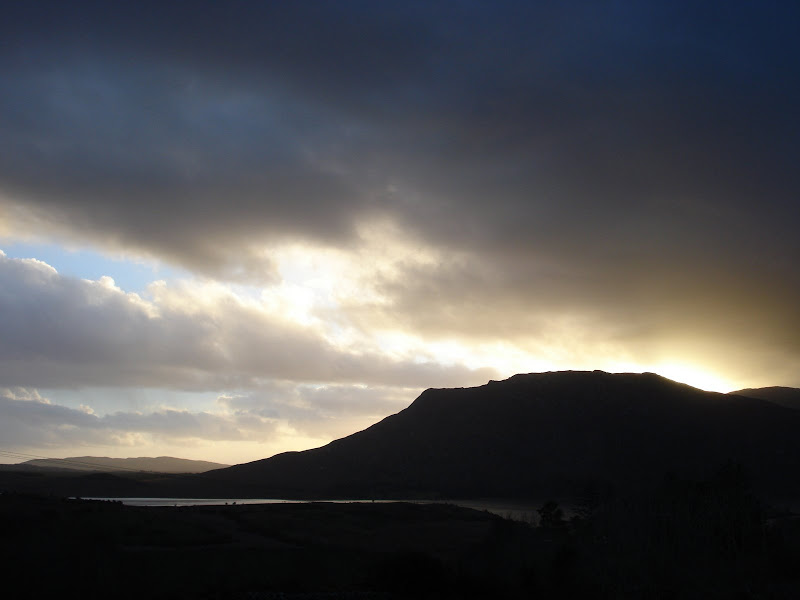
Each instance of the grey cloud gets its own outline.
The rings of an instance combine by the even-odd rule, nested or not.
[[[218,402],[221,412],[211,412],[164,409],[141,412],[118,411],[102,415],[67,407],[42,398],[35,389],[0,390],[0,436],[6,449],[38,448],[40,452],[60,448],[74,448],[78,446],[116,446],[133,434],[140,443],[143,436],[161,443],[178,444],[193,440],[208,442],[268,442],[287,433],[278,429],[280,423],[300,434],[317,438],[338,438],[364,428],[388,414],[402,410],[418,395],[419,390],[381,386],[360,386],[338,385],[314,386],[278,381],[265,382],[259,390],[222,395]]]
[[[376,284],[384,300],[380,303],[354,301],[343,309],[354,323],[367,330],[377,328],[413,330],[428,338],[460,339],[467,344],[504,340],[541,357],[566,352],[576,360],[582,356],[595,360],[631,357],[640,364],[679,357],[736,376],[763,382],[780,381],[785,385],[800,385],[797,375],[800,364],[800,318],[795,306],[800,293],[797,277],[783,272],[779,264],[772,269],[743,262],[731,265],[709,265],[702,257],[673,264],[641,258],[599,270],[590,258],[587,264],[506,262],[502,271],[484,257],[474,255],[433,265],[398,265],[398,272],[379,278]]]
[[[466,265],[405,269],[404,279],[382,282],[392,307],[379,318],[432,334],[525,337],[544,335],[552,318],[579,318],[637,351],[649,352],[663,342],[719,337],[718,345],[750,345],[758,355],[781,355],[775,372],[790,372],[798,357],[798,226],[800,62],[796,6],[690,2],[616,3],[325,3],[139,3],[118,7],[103,3],[17,3],[0,26],[6,50],[0,59],[0,202],[27,228],[153,254],[220,278],[268,282],[277,276],[261,248],[293,237],[340,246],[357,244],[355,225],[373,215],[389,216],[427,245],[466,256]],[[249,362],[228,381],[238,384],[262,371],[300,377],[294,357],[314,356],[314,371],[327,380],[353,379],[363,360],[335,354],[271,326],[263,339],[243,334],[230,342],[230,351]],[[365,377],[396,383],[412,376],[431,381],[418,367],[375,361]],[[180,364],[182,381],[197,379],[225,359],[202,349]],[[291,337],[285,357],[268,355],[260,366],[256,348],[282,343]],[[202,346],[210,321],[179,331]],[[227,315],[226,327],[245,329],[239,315]],[[160,379],[176,378],[174,363]]]
[[[43,263],[0,256],[0,380],[6,386],[26,386],[55,388],[93,386],[133,386],[220,390],[255,387],[272,378],[311,382],[360,382],[427,387],[454,385],[485,380],[493,375],[493,371],[392,359],[371,350],[356,355],[334,347],[316,330],[287,322],[226,296],[216,303],[204,303],[200,292],[183,287],[156,289],[152,304],[106,284],[64,277]]]
[[[246,439],[264,440],[274,433],[274,423],[265,419],[249,420],[245,423],[238,422],[236,418],[201,412],[166,410],[143,414],[119,412],[103,416],[99,416],[56,404],[34,400],[20,400],[0,393],[0,436],[6,448],[35,447],[54,447],[82,445],[115,445],[119,443],[119,437],[128,434],[143,434],[169,441],[195,438],[210,441],[240,441]]]
[[[5,98],[22,95],[29,99],[17,106],[3,106],[0,126],[6,142],[0,147],[0,188],[8,202],[23,200],[16,212],[29,213],[28,219],[62,236],[81,236],[101,245],[149,253],[217,277],[264,282],[274,279],[267,256],[260,254],[256,242],[265,235],[274,241],[304,235],[325,241],[349,235],[352,214],[365,208],[360,192],[331,167],[313,156],[317,143],[309,131],[317,119],[301,106],[302,100],[280,99],[281,93],[255,94],[248,90],[230,90],[204,84],[172,90],[170,79],[182,74],[156,72],[154,78],[119,70],[115,65],[75,65],[66,73],[58,71],[16,82]]]
[[[352,242],[354,223],[372,212],[393,215],[435,244],[478,249],[500,261],[506,253],[535,253],[573,264],[591,254],[609,268],[620,247],[635,246],[651,256],[677,260],[668,241],[680,233],[694,252],[707,250],[721,259],[746,234],[762,242],[783,239],[769,256],[799,250],[789,235],[797,216],[793,193],[798,181],[791,157],[799,151],[795,107],[800,86],[795,37],[786,27],[791,15],[766,8],[753,11],[705,8],[679,2],[664,6],[619,3],[609,8],[586,2],[568,7],[514,3],[436,4],[310,3],[288,6],[196,3],[186,6],[139,3],[136,8],[44,3],[36,8],[15,7],[6,21],[5,95],[0,128],[7,142],[0,160],[0,190],[77,236],[154,253],[216,276],[268,281],[273,275],[253,246],[293,236],[339,244]],[[387,184],[398,190],[387,202]]]
[[[263,242],[304,236],[324,243],[345,242],[353,236],[353,221],[378,208],[371,201],[371,177],[353,171],[353,145],[363,146],[364,120],[341,109],[341,104],[371,95],[362,92],[365,68],[373,85],[382,79],[390,97],[395,89],[397,70],[413,70],[414,59],[389,15],[357,26],[344,10],[322,3],[300,9],[239,3],[224,9],[203,3],[181,8],[156,4],[148,8],[110,10],[97,4],[65,10],[61,5],[13,10],[4,33],[11,50],[0,64],[5,74],[0,104],[0,129],[6,142],[0,149],[0,190],[8,203],[18,203],[60,235],[151,253],[217,277],[267,282],[274,276],[256,247]]]
[[[5,448],[36,446],[83,440],[96,442],[104,437],[96,432],[97,417],[65,407],[38,401],[19,400],[0,394],[0,430]]]
[[[323,385],[298,385],[288,382],[272,381],[253,391],[219,397],[218,403],[235,413],[237,419],[260,418],[283,420],[296,431],[316,437],[338,438],[359,430],[386,416],[397,412],[408,406],[422,390],[414,388],[333,384]]]
[[[312,414],[317,418],[326,418],[332,416],[346,416],[355,414],[384,415],[401,409],[408,405],[421,390],[417,388],[410,388],[374,385],[324,384],[320,385],[296,384],[284,381],[270,381],[251,392],[220,396],[218,403],[235,411],[254,412],[264,417],[273,418],[288,418],[290,421],[296,417],[307,417]]]
[[[238,427],[236,423],[222,417],[206,413],[193,413],[186,411],[165,410],[146,414],[118,412],[107,415],[101,419],[103,426],[111,430],[145,432],[155,435],[180,438],[187,437],[195,437],[207,440],[241,440],[245,437]],[[266,426],[261,422],[261,433],[266,434],[272,427]]]

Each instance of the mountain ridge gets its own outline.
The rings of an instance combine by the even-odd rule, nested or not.
[[[782,386],[771,386],[760,388],[747,388],[731,392],[730,394],[743,396],[760,399],[780,405],[789,408],[800,410],[800,389]]]
[[[794,439],[800,428],[800,413],[759,398],[708,392],[652,374],[610,374],[597,370],[521,374],[472,388],[433,388],[425,391],[406,408],[365,429],[315,449],[287,453],[207,473],[207,477],[228,482],[255,485],[276,496],[381,497],[522,497],[574,493],[587,485],[626,485],[662,477],[668,471],[700,476],[728,461],[741,462],[768,491],[779,494],[797,486],[785,483],[785,474],[800,467],[800,444]]]
[[[184,473],[202,473],[216,469],[225,468],[230,466],[215,462],[185,459],[166,456],[154,457],[141,457],[119,458],[84,456],[80,457],[69,457],[61,459],[53,458],[37,458],[20,463],[15,467],[22,469],[29,467],[40,469],[55,469],[59,470],[93,472],[136,471],[177,474]]]

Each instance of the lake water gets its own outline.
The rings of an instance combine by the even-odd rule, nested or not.
[[[361,500],[357,499],[341,500],[297,500],[275,499],[229,498],[216,499],[202,498],[111,498],[85,497],[89,500],[118,501],[126,505],[143,507],[170,506],[178,507],[185,506],[203,506],[236,505],[302,503],[317,502],[344,503],[380,503],[409,502],[417,504],[425,504],[444,503],[479,510],[484,510],[505,518],[532,523],[536,522],[538,516],[536,510],[542,503],[535,503],[524,505],[499,502],[472,500],[452,500],[444,501],[422,500]]]

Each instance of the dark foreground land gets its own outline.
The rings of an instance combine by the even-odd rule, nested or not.
[[[128,507],[115,502],[75,500],[10,493],[0,495],[1,563],[6,587],[19,590],[15,598],[238,598],[244,599],[387,598],[800,598],[800,518],[761,507],[734,470],[703,482],[668,479],[655,489],[622,499],[589,489],[579,516],[566,523],[555,505],[543,506],[537,524],[509,521],[488,513],[442,504],[292,504],[203,507]]]

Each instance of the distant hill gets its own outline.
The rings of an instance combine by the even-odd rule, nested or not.
[[[781,405],[790,408],[800,410],[800,389],[787,387],[773,386],[775,387],[753,388],[749,388],[731,392],[731,394],[744,396],[761,399]]]
[[[703,478],[729,460],[743,464],[761,490],[776,496],[800,496],[796,474],[800,471],[800,412],[755,398],[707,392],[651,374],[611,374],[597,371],[527,374],[473,388],[425,390],[408,408],[364,430],[317,449],[279,454],[270,458],[207,473],[202,478],[230,485],[248,485],[269,497],[477,497],[514,498],[577,494],[588,486],[625,487],[662,479],[667,472]]]
[[[141,471],[161,473],[201,473],[215,469],[227,467],[229,465],[205,461],[200,461],[169,457],[160,457],[116,458],[84,456],[61,459],[35,459],[16,465],[17,469],[29,467],[40,469],[95,472],[134,471]]]

